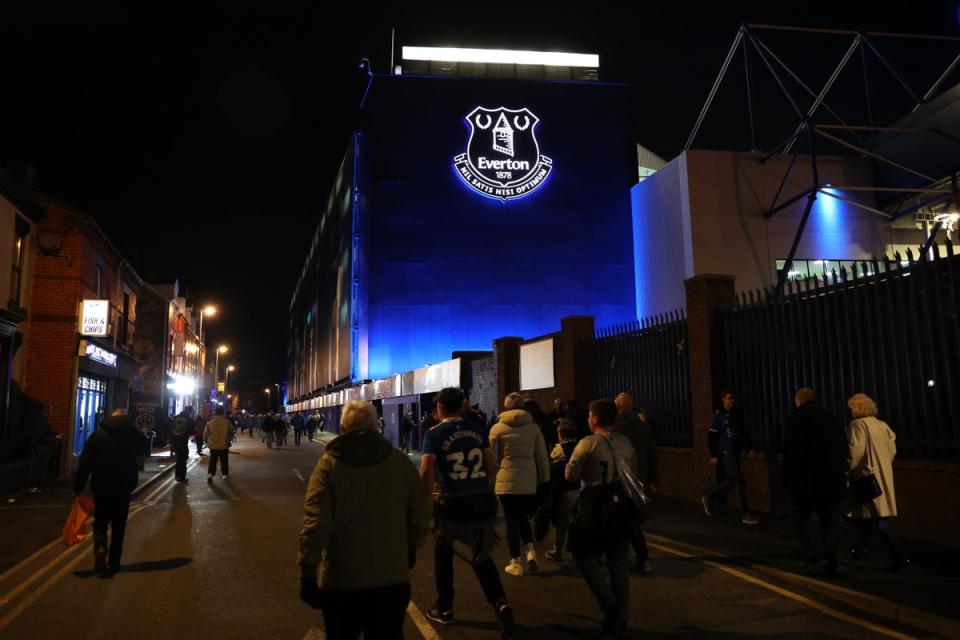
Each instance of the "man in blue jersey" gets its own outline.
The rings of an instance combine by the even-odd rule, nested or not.
[[[749,432],[740,414],[735,408],[735,400],[732,392],[724,390],[721,395],[722,407],[715,412],[709,432],[708,441],[711,456],[710,463],[715,466],[719,457],[723,464],[724,478],[714,490],[706,496],[700,498],[706,516],[712,516],[715,509],[718,498],[727,494],[731,489],[736,488],[738,492],[742,514],[741,522],[748,525],[755,525],[760,521],[750,513],[745,481],[741,471],[740,460],[741,452],[753,450]]]
[[[514,630],[513,611],[506,599],[505,591],[490,553],[497,540],[494,524],[498,506],[492,488],[494,473],[492,453],[479,425],[463,419],[460,414],[464,400],[464,392],[456,388],[444,388],[435,398],[439,424],[424,434],[420,472],[427,495],[434,500],[435,547],[434,551],[435,577],[438,594],[436,605],[428,611],[427,617],[440,624],[448,625],[454,622],[453,556],[455,551],[472,566],[487,600],[493,607],[504,638],[512,637]]]

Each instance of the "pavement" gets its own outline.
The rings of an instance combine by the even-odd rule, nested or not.
[[[295,553],[306,481],[323,450],[322,442],[269,450],[258,439],[241,438],[231,451],[229,480],[207,484],[205,468],[192,459],[186,486],[163,474],[136,497],[132,508],[121,571],[110,580],[93,575],[89,541],[66,550],[58,539],[66,511],[61,511],[53,529],[34,524],[33,534],[41,544],[39,552],[13,563],[12,547],[0,547],[7,567],[0,576],[0,636],[6,640],[46,638],[68,633],[77,638],[322,638],[322,615],[299,602]],[[960,624],[941,632],[924,627],[926,620],[897,620],[821,589],[789,569],[798,566],[786,523],[772,518],[748,528],[732,515],[708,518],[692,504],[663,498],[648,528],[654,572],[646,576],[631,576],[630,637],[732,639],[755,638],[903,638],[950,637]],[[543,557],[550,540],[539,546],[542,568],[535,574],[519,577],[500,574],[517,616],[518,638],[594,638],[601,616],[594,601],[571,561],[553,562]],[[403,635],[409,639],[475,639],[497,637],[493,614],[467,566],[456,561],[456,625],[438,627],[423,617],[435,598],[431,542],[429,538],[411,575],[412,600]],[[831,587],[866,595],[881,593],[909,605],[924,604],[928,613],[949,613],[949,601],[958,592],[948,553],[939,569],[931,564],[938,555],[926,556],[909,546],[916,570],[906,576],[889,576],[874,569],[884,561],[873,557],[863,565],[844,564],[845,582]],[[8,522],[44,509],[5,510],[0,519],[5,528]],[[498,566],[503,568],[509,555],[503,541],[493,553]],[[16,501],[48,498],[34,494]]]

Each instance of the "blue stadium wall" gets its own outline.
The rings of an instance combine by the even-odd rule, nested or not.
[[[628,88],[620,85],[434,78],[410,76],[375,76],[363,106],[355,147],[355,230],[352,307],[354,380],[380,378],[451,358],[453,350],[488,350],[494,338],[512,335],[530,337],[556,331],[563,315],[594,315],[599,326],[635,319],[636,309],[630,187],[636,180],[635,150]],[[467,186],[455,169],[454,157],[466,151],[470,131],[465,118],[475,107],[528,109],[540,119],[534,130],[542,153],[553,160],[549,178],[530,195],[505,202],[482,196]]]

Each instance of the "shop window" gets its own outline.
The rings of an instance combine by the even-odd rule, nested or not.
[[[19,309],[22,295],[22,284],[25,259],[27,248],[27,238],[30,229],[29,225],[17,215],[14,236],[11,272],[10,297],[8,305],[10,308]]]

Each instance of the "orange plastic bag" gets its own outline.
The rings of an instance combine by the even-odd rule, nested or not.
[[[87,537],[86,524],[87,519],[92,515],[94,506],[92,499],[86,496],[78,496],[75,500],[63,530],[63,539],[66,546],[70,547],[81,542]]]

